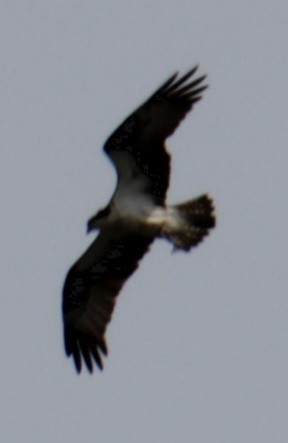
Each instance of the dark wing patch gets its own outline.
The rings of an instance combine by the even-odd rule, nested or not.
[[[101,369],[103,368],[102,355],[107,355],[107,348],[105,340],[105,333],[107,325],[111,318],[115,303],[115,299],[128,277],[137,269],[139,261],[148,250],[152,239],[135,235],[130,235],[123,239],[107,240],[107,245],[103,249],[103,235],[101,232],[94,242],[70,270],[67,275],[63,291],[64,338],[66,354],[73,357],[77,372],[80,374],[83,360],[88,369],[92,374],[94,362]]]
[[[194,75],[198,67],[196,66],[177,80],[178,72],[172,76],[141,106],[123,122],[109,138],[104,145],[104,150],[110,157],[118,170],[117,159],[113,158],[113,152],[117,151],[121,151],[130,153],[142,172],[150,178],[150,187],[146,190],[151,192],[154,197],[155,203],[164,205],[167,189],[169,185],[170,167],[170,156],[165,149],[165,139],[172,134],[186,114],[202,96],[201,93],[208,87],[202,83],[207,76],[201,76],[191,81],[189,81]]]

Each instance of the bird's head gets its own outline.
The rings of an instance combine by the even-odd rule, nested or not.
[[[98,211],[95,215],[88,220],[87,227],[87,233],[89,233],[94,230],[100,229],[107,225],[110,212],[110,207],[109,205],[103,209]]]

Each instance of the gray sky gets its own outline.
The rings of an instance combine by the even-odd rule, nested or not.
[[[0,107],[1,135],[0,191],[1,205],[1,249],[0,372],[1,442],[138,442],[257,443],[286,442],[288,435],[287,406],[288,395],[287,296],[287,182],[288,170],[287,77],[288,6],[286,1],[232,1],[199,0],[119,2],[59,0],[39,1],[14,0],[0,5],[1,93]],[[202,245],[188,254],[171,254],[171,245],[158,241],[120,295],[108,333],[110,354],[103,373],[76,375],[71,361],[65,358],[62,345],[61,292],[66,271],[94,238],[85,234],[87,219],[108,200],[115,185],[115,173],[102,151],[102,144],[115,127],[175,70],[184,71],[199,62],[201,73],[207,73],[210,89],[167,144],[173,155],[173,169],[168,201],[176,202],[208,192],[215,198],[219,226]]]

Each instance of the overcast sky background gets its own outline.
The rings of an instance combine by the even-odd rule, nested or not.
[[[287,77],[288,6],[286,0],[229,1],[225,0],[131,1],[16,1],[1,1],[0,11],[1,87],[0,113],[1,133],[0,192],[1,203],[0,400],[0,440],[4,442],[115,442],[287,443],[288,364],[287,227],[288,207],[287,198],[288,170]],[[66,272],[94,238],[85,234],[87,219],[108,201],[115,186],[115,173],[101,149],[105,139],[122,120],[176,70],[184,72],[196,63],[200,64],[199,73],[207,73],[210,87],[167,144],[173,155],[173,168],[168,201],[174,203],[208,192],[215,198],[218,225],[209,238],[189,254],[171,254],[171,244],[157,241],[121,294],[108,331],[109,353],[103,374],[97,371],[91,377],[85,370],[79,377],[63,351],[61,310],[61,291]]]

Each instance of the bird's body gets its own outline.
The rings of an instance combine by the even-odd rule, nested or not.
[[[116,167],[118,179],[115,191],[108,205],[88,221],[88,231],[99,230],[99,234],[87,250],[70,269],[66,278],[63,291],[64,336],[66,353],[73,356],[77,371],[81,372],[82,359],[91,373],[93,369],[93,361],[102,369],[101,353],[107,355],[107,348],[104,335],[112,314],[116,298],[124,283],[137,268],[140,260],[149,249],[155,238],[165,238],[173,244],[174,248],[186,251],[201,242],[215,223],[212,200],[205,195],[181,204],[170,206],[165,203],[170,173],[170,156],[165,149],[164,140],[172,134],[185,115],[201,97],[201,92],[207,87],[202,85],[204,76],[187,83],[196,71],[196,67],[179,79],[174,75],[139,108],[121,124],[105,143],[104,150]]]

